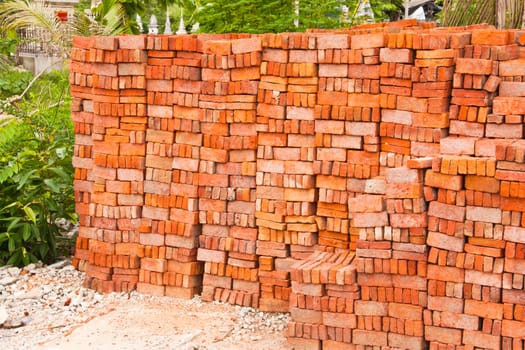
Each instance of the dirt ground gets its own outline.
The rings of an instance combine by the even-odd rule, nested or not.
[[[242,319],[242,310],[228,305],[213,303],[189,303],[176,300],[154,300],[135,303],[116,305],[105,314],[97,317],[75,329],[70,333],[43,344],[36,349],[57,350],[108,350],[113,349],[117,350],[162,349],[260,349],[292,349],[286,345],[286,339],[282,331],[275,332],[266,327],[256,324],[253,332],[247,328],[251,325],[242,324],[247,321]]]
[[[21,269],[14,267],[0,267],[0,350],[133,350],[153,349],[202,350],[242,349],[259,350],[292,350],[291,346],[287,344],[285,335],[289,314],[263,313],[255,309],[214,302],[203,302],[198,296],[190,300],[142,295],[135,292],[118,294],[114,293],[103,295],[82,287],[84,274],[74,269],[67,260],[50,266],[34,265]]]

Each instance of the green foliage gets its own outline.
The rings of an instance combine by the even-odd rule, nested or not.
[[[11,56],[10,55],[15,53],[19,40],[16,36],[16,34],[12,32],[10,32],[4,36],[0,36],[0,54],[7,56]]]
[[[241,32],[252,33],[300,31],[310,28],[337,28],[341,26],[341,6],[344,2],[337,0],[299,0],[299,10],[297,16],[295,0],[257,0],[253,1],[241,0],[215,0],[208,1],[196,15],[202,32],[227,33],[237,33]],[[299,26],[295,25],[294,20],[298,20]]]
[[[17,95],[23,92],[25,88],[32,79],[32,75],[30,72],[18,69],[17,67],[7,66],[0,70],[0,99],[3,99],[13,95]]]
[[[0,264],[24,265],[38,260],[50,262],[57,257],[56,237],[60,229],[57,223],[57,219],[75,220],[72,180],[73,175],[72,158],[74,135],[69,117],[68,72],[53,72],[44,76],[33,86],[24,100],[14,109],[15,115],[0,130]]]

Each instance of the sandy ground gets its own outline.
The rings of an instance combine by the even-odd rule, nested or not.
[[[257,325],[254,331],[244,331],[242,335],[236,335],[234,331],[239,329],[239,308],[217,303],[201,303],[189,304],[180,301],[158,300],[114,306],[114,310],[108,310],[107,314],[96,317],[87,323],[78,327],[70,333],[40,345],[37,349],[54,350],[107,350],[172,349],[182,350],[205,349],[291,349],[286,342],[284,332],[272,332]]]
[[[66,261],[50,266],[29,266],[23,269],[8,267],[0,267],[0,350],[141,350],[146,349],[209,350],[214,349],[279,350],[292,350],[285,337],[289,314],[263,313],[255,309],[214,302],[202,302],[198,296],[190,300],[141,295],[135,292],[118,294],[114,293],[103,295],[82,287],[83,273],[76,270]]]

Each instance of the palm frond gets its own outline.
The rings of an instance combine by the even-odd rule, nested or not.
[[[53,10],[41,0],[32,1],[24,0],[10,0],[0,4],[0,26],[9,29],[17,30],[30,29],[41,31],[47,41],[48,40],[47,44],[54,47],[60,51],[61,56],[67,56],[67,44],[70,40],[67,25],[61,22],[55,15]]]
[[[47,30],[51,32],[56,32],[63,25],[55,15],[52,9],[41,0],[31,1],[31,2],[23,0],[12,0],[0,4],[0,16],[2,25],[9,29],[17,29],[34,27]]]

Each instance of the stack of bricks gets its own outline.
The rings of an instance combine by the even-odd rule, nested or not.
[[[74,180],[74,193],[79,225],[79,232],[75,247],[75,256],[72,261],[73,266],[84,272],[89,259],[89,240],[92,228],[90,211],[91,195],[93,188],[93,141],[92,137],[93,121],[92,73],[92,69],[89,59],[91,41],[80,37],[75,37],[73,42],[74,46],[71,51],[70,80],[72,100],[71,107],[71,118],[74,124],[75,138],[74,153],[72,162],[75,169]]]
[[[364,41],[359,41],[347,34],[328,35],[318,36],[319,68],[319,85],[318,100],[315,110],[316,159],[315,164],[316,184],[319,194],[317,209],[318,222],[320,227],[318,244],[322,246],[346,249],[355,249],[356,235],[351,235],[347,204],[349,198],[356,195],[346,187],[349,178],[368,178],[378,175],[378,131],[379,111],[378,48],[369,47],[362,48]],[[351,49],[351,37],[353,45]]]
[[[85,98],[88,87],[92,98],[92,129],[91,138],[92,148],[89,156],[93,161],[91,196],[89,211],[89,228],[85,227],[80,232],[81,252],[85,250],[85,243],[88,239],[88,260],[85,269],[89,277],[84,283],[90,287],[102,291],[127,291],[136,288],[141,256],[143,249],[140,245],[138,232],[143,203],[143,175],[145,164],[146,101],[144,71],[145,65],[144,38],[104,38],[80,39],[84,50],[82,58],[91,64],[90,76],[86,80],[80,75],[74,78],[82,88],[78,90],[80,98]],[[72,75],[76,75],[75,69],[78,65],[73,64]],[[91,105],[86,100],[84,107]],[[86,196],[80,192],[78,196]],[[88,141],[86,135],[83,140]],[[78,73],[86,73],[82,70]]]
[[[496,164],[495,179],[500,180],[500,187],[503,231],[504,261],[501,300],[503,305],[502,338],[502,349],[522,349],[525,345],[523,335],[525,331],[525,303],[524,299],[525,291],[524,279],[525,271],[523,262],[525,258],[525,165],[525,142],[521,140],[513,140],[512,144],[496,146]],[[504,118],[505,123],[511,123],[512,128],[523,127],[523,117],[525,113],[525,67],[523,58],[499,63],[499,72],[502,79],[499,89],[499,95],[494,100],[493,113]]]
[[[446,135],[445,130],[449,122],[449,99],[454,68],[455,42],[448,33],[418,33],[403,32],[389,35],[387,47],[381,49],[381,123],[380,127],[381,145],[381,165],[389,167],[406,166],[407,160],[413,157],[422,157],[438,154],[441,138]]]
[[[232,304],[257,307],[259,299],[258,260],[256,253],[257,230],[255,228],[255,180],[257,133],[255,121],[257,95],[262,51],[261,38],[211,38],[202,42],[202,86],[199,104],[201,111],[201,128],[203,140],[199,170],[200,198],[200,208],[199,221],[203,226],[198,255],[198,259],[205,262],[204,287],[202,297],[206,300],[226,301]]]
[[[441,163],[438,159],[425,174],[425,199],[429,201],[427,245],[428,249],[427,281],[428,304],[425,313],[425,337],[430,343],[431,349],[446,345],[461,349],[462,343],[462,330],[472,326],[476,321],[463,315],[464,307],[463,291],[465,282],[465,272],[461,264],[464,260],[466,207],[465,191],[463,187],[464,178],[455,171],[451,175],[446,167],[444,172],[441,164],[451,163],[447,160]],[[475,158],[472,163],[476,165]]]
[[[461,154],[494,157],[495,144],[508,144],[508,138],[521,138],[523,134],[521,118],[513,115],[499,115],[492,112],[492,102],[498,91],[499,85],[504,75],[512,75],[514,66],[519,66],[519,62],[514,63],[520,54],[517,44],[511,42],[509,33],[505,31],[496,32],[488,29],[476,29],[472,31],[470,43],[464,39],[465,43],[458,52],[453,82],[453,87],[450,111],[450,137],[444,139],[440,151],[445,154]],[[499,71],[501,65],[503,68],[501,75]]]
[[[306,259],[298,262],[291,269],[292,287],[292,293],[290,299],[290,310],[293,321],[288,325],[288,342],[299,349],[341,349],[352,343],[352,332],[357,323],[354,311],[354,302],[359,299],[359,289],[356,278],[356,269],[352,262],[354,258],[353,252],[346,249],[335,252],[318,250]]]
[[[202,291],[202,299],[258,307],[264,311],[291,311],[289,341],[298,349],[408,348],[412,349],[523,348],[525,331],[524,274],[525,151],[523,120],[525,113],[525,33],[521,31],[498,31],[488,26],[432,29],[413,20],[334,31],[255,35],[122,36],[115,38],[76,38],[71,63],[72,116],[77,136],[75,147],[75,193],[80,222],[74,265],[87,272],[86,285],[101,291],[124,291],[136,288],[142,293],[190,298]]]
[[[284,35],[265,35],[264,40],[265,48],[261,70],[261,83],[258,99],[257,119],[258,137],[257,162],[257,202],[256,213],[258,230],[257,253],[260,262],[259,277],[261,284],[260,309],[267,311],[284,311],[288,309],[290,290],[290,266],[296,259],[303,258],[311,253],[317,240],[317,226],[315,222],[315,206],[316,196],[313,163],[315,155],[314,118],[314,110],[317,94],[317,54],[315,38],[305,34],[286,34]]]
[[[163,295],[190,298],[201,291],[202,264],[196,261],[196,257],[200,228],[198,224],[198,162],[202,140],[200,133],[198,101],[200,89],[200,56],[196,53],[197,39],[191,36],[177,37],[159,37],[149,36],[147,40],[148,65],[146,70],[148,109],[148,128],[146,136],[147,146],[145,181],[145,204],[142,219],[140,242],[144,245],[145,255],[141,262],[140,282],[137,290],[150,294]]]
[[[286,203],[284,199],[283,179],[284,167],[283,161],[274,160],[274,149],[283,149],[287,144],[287,137],[282,128],[286,113],[288,84],[287,68],[289,60],[289,53],[287,47],[287,36],[268,34],[263,37],[263,50],[261,68],[261,76],[257,101],[257,129],[258,133],[256,179],[256,199],[257,253],[259,257],[259,279],[261,283],[260,309],[267,311],[278,311],[287,310],[290,291],[290,278],[289,274],[290,258],[290,248],[286,246],[286,242],[290,242],[289,237],[285,237],[286,231],[286,224],[284,219],[286,214]],[[299,139],[299,144],[305,143],[311,143],[311,136],[306,135]]]

